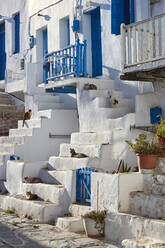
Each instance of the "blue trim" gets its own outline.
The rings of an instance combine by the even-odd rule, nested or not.
[[[6,59],[5,44],[5,22],[4,22],[0,24],[0,80],[4,80],[5,78],[6,63]]]
[[[20,51],[20,15],[19,13],[14,16],[15,28],[15,45],[14,54],[19,53]]]
[[[50,89],[46,89],[46,93],[65,93],[76,94],[76,87],[74,86],[63,86],[65,87],[61,87]]]
[[[67,46],[71,45],[70,44],[70,21],[68,17],[67,24],[67,33],[68,31],[67,40]]]

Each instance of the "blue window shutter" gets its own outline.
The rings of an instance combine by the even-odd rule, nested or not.
[[[130,22],[130,0],[112,0],[111,5],[111,33],[116,35],[120,34],[120,26],[122,23],[129,24]]]
[[[124,0],[112,0],[111,3],[111,33],[114,34],[120,34],[120,28],[121,20],[123,15],[122,11],[123,13],[124,5]]]
[[[130,0],[130,23],[134,23],[135,19],[135,15],[134,12],[135,14],[134,9],[134,0]]]
[[[19,53],[20,49],[20,14],[19,13],[14,16],[15,26],[15,46],[14,53]]]

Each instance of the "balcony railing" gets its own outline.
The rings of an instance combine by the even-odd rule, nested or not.
[[[131,24],[126,26],[123,24],[121,25],[122,41],[121,40],[122,46],[122,63],[123,69],[125,69],[129,67],[139,65],[145,63],[163,59],[165,59],[165,13],[162,14],[146,20]]]
[[[56,79],[60,79],[67,76],[72,75],[76,76],[77,77],[81,77],[79,76],[85,77],[87,76],[86,65],[86,49],[87,45],[86,40],[81,44],[78,38],[75,45],[71,45],[63,49],[46,54],[44,62],[44,69],[47,73],[46,78],[46,82],[44,83],[48,83],[48,81],[51,81]]]

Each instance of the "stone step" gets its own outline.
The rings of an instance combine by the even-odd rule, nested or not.
[[[54,95],[51,94],[51,95],[47,93],[46,94],[34,95],[34,101],[46,102],[59,103],[60,103],[60,96]]]
[[[12,144],[0,144],[0,153],[3,154],[14,154],[14,149],[15,151],[14,146],[13,144]]]
[[[84,230],[83,221],[81,217],[59,217],[57,220],[57,222],[56,227],[64,231],[79,233],[84,232]]]
[[[61,144],[60,147],[60,152],[59,156],[62,157],[71,157],[70,149],[73,148],[76,152],[77,153],[81,153],[85,154],[89,157],[95,158],[93,157],[99,158],[101,154],[102,150],[102,145],[82,145],[66,144]]]
[[[109,108],[99,108],[98,114],[97,112],[96,114],[97,118],[99,116],[101,118],[110,119],[114,119],[124,116],[129,113],[131,113],[132,110],[130,105],[126,105],[128,106],[119,107],[121,106],[117,107]]]
[[[60,185],[58,184],[66,185],[66,183],[67,171],[61,171],[51,170],[45,169],[41,169],[39,173],[39,176],[43,183],[52,184],[53,184]]]
[[[109,132],[92,133],[86,132],[72,133],[71,136],[71,144],[76,145],[88,145],[105,144],[111,144],[112,136],[113,133],[111,131]]]
[[[116,98],[118,101],[118,98],[123,98],[124,96],[122,91],[114,90],[112,90],[111,94],[111,98]]]
[[[133,106],[132,100],[124,98],[118,97],[119,98],[100,97],[96,97],[93,101],[94,106],[100,108],[117,108],[127,106]],[[113,102],[114,99],[117,99],[118,100],[118,104],[114,105]]]
[[[159,157],[158,159],[157,168],[156,169],[158,174],[165,174],[165,157]]]
[[[59,103],[55,102],[56,103],[52,102],[38,102],[38,111],[42,110],[53,109],[63,109],[64,107],[63,103]]]
[[[120,242],[121,242],[126,239],[139,239],[142,237],[146,237],[149,239],[157,240],[161,240],[161,242],[165,242],[165,221],[163,220],[154,219],[146,218],[140,216],[124,213],[114,213],[110,212],[112,213],[107,213],[105,225],[105,239],[109,241]]]
[[[18,121],[18,127],[19,129],[26,128],[41,128],[42,119],[33,119],[29,120],[26,120],[23,128],[22,124],[23,126],[23,121],[21,120],[22,121]]]
[[[74,217],[82,216],[86,214],[87,213],[91,212],[91,206],[85,205],[75,204],[71,204],[69,208],[69,210],[70,214]]]
[[[9,136],[11,137],[15,136],[13,137],[22,136],[32,136],[33,134],[33,130],[35,129],[29,128],[25,129],[10,129],[9,132]]]
[[[3,97],[2,99],[0,94],[0,104],[10,105],[14,105],[11,99],[7,97],[5,98]]]
[[[115,86],[115,81],[113,80],[101,78],[94,78],[89,80],[91,81],[87,83],[95,84],[96,85],[98,90],[114,90]]]
[[[129,125],[134,125],[135,123],[135,113],[131,113],[127,114],[121,117],[114,119],[109,119],[105,121],[103,129],[104,128],[106,129],[107,127],[107,130],[115,129],[117,127],[118,129],[122,128],[120,129],[127,129],[131,126]]]
[[[33,194],[35,194],[42,199],[42,200],[51,202],[57,204],[55,205],[65,204],[63,207],[68,204],[67,200],[66,191],[64,185],[55,185],[40,183],[34,184],[36,183],[23,183],[23,195],[26,195],[26,192],[30,192]]]
[[[54,223],[58,217],[64,214],[63,210],[61,207],[51,203],[38,200],[33,200],[35,201],[30,200],[26,200],[24,196],[21,195],[13,196],[0,195],[0,206],[3,210],[12,209],[20,216],[25,216],[30,217],[35,221],[39,222],[40,223],[47,223],[54,224]]]
[[[158,219],[165,219],[165,207],[164,209],[165,201],[165,197],[160,195],[157,195],[147,194],[143,192],[131,192],[130,197],[130,207],[131,213],[141,216]]]
[[[42,110],[38,111],[37,116],[39,118],[46,118],[50,119],[52,115],[52,111],[53,113],[52,109],[48,109],[46,110]]]
[[[14,137],[10,136],[3,136],[5,137],[0,137],[0,144],[11,144],[20,145],[24,143],[24,137],[20,136],[15,137],[13,136]]]
[[[4,92],[5,93],[0,92],[0,98],[5,98],[3,99],[7,98],[8,100],[9,96],[8,94]]]
[[[0,104],[0,110],[6,111],[9,110],[16,110],[16,106],[15,105],[7,104]]]
[[[88,158],[90,157],[84,158],[79,158],[63,157],[59,157],[51,156],[49,159],[48,169],[53,170],[53,169],[58,170],[75,170],[79,168],[89,167],[92,168],[99,168],[99,159],[95,158]]]
[[[122,241],[122,247],[125,248],[159,248],[163,247],[161,248],[165,247],[165,243],[160,242],[152,240],[153,239],[147,239],[145,236],[144,238],[138,239],[127,239]]]
[[[82,97],[88,98],[92,100],[93,99],[97,98],[98,97],[110,97],[110,95],[111,95],[109,90],[84,90],[82,93]]]
[[[159,175],[155,174],[157,175],[151,174],[144,174],[144,191],[147,195],[148,194],[165,195],[165,175]]]

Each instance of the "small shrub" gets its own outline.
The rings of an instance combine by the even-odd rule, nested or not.
[[[118,172],[123,173],[129,173],[131,171],[131,167],[128,167],[128,164],[123,161],[125,160],[122,160],[121,165],[120,171]]]
[[[19,225],[19,222],[14,221],[11,223],[13,226],[17,226],[18,223]]]
[[[8,209],[4,211],[6,214],[14,214],[15,213],[15,209],[13,208],[8,207]]]
[[[101,234],[105,233],[104,232],[105,219],[106,213],[105,211],[91,211],[91,212],[84,215],[83,218],[89,218],[95,221],[95,227],[98,231]]]
[[[161,137],[165,137],[165,120],[163,120],[161,119],[160,125],[158,127],[156,131],[156,134]]]
[[[38,229],[40,227],[37,225],[33,225],[34,230],[35,229]]]

